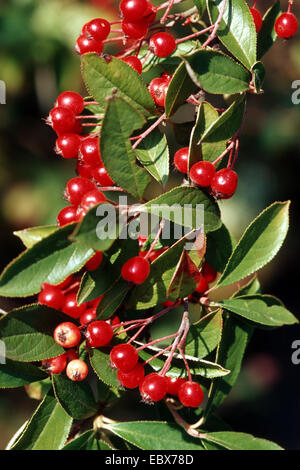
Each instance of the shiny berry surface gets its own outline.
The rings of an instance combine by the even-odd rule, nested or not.
[[[86,325],[95,320],[96,318],[96,309],[94,308],[89,308],[81,315],[79,320],[81,325]]]
[[[132,282],[136,284],[142,284],[147,278],[149,274],[150,270],[150,264],[145,258],[137,256],[130,259],[123,265],[121,272],[122,277],[127,281]]]
[[[237,188],[238,182],[238,178],[237,173],[233,170],[225,168],[216,172],[211,182],[210,190],[213,195],[218,199],[227,199],[233,196]]]
[[[50,359],[46,359],[41,362],[42,367],[47,373],[52,374],[59,374],[65,370],[67,363],[66,355],[64,354],[63,354],[56,357]]]
[[[103,254],[101,251],[97,251],[93,257],[85,264],[85,268],[89,271],[93,271],[97,269],[101,264],[103,260]]]
[[[212,180],[215,174],[215,168],[213,164],[211,162],[207,161],[199,161],[192,166],[190,170],[190,179],[196,184],[201,187],[206,187],[210,186]]]
[[[64,322],[57,326],[54,332],[53,336],[56,343],[65,348],[72,348],[78,345],[81,339],[81,333],[78,327],[74,324],[70,322]]]
[[[81,55],[92,52],[100,54],[103,50],[103,43],[99,41],[94,40],[93,38],[88,38],[85,34],[81,34],[78,38],[76,42],[75,49],[76,52]]]
[[[163,377],[156,373],[152,373],[147,375],[142,383],[140,389],[142,398],[146,401],[150,400],[155,402],[160,400],[164,398],[167,393],[167,378]]]
[[[99,149],[99,141],[97,138],[89,137],[90,138],[85,138],[81,143],[79,149],[80,156],[82,157],[84,163],[92,166],[93,167],[99,166],[101,163],[101,159]]]
[[[253,8],[250,8],[250,10],[255,26],[257,34],[260,30],[262,26],[263,21],[260,13],[257,9]]]
[[[161,77],[159,78],[155,78],[150,82],[149,86],[149,90],[152,97],[156,105],[163,107],[165,106],[165,100],[168,88],[168,81]]]
[[[167,393],[173,396],[178,396],[179,388],[180,388],[182,384],[186,383],[187,380],[184,378],[170,377],[166,377],[167,383]]]
[[[110,354],[110,358],[112,365],[123,372],[128,372],[132,370],[136,365],[138,361],[138,353],[134,347],[130,344],[119,344],[113,348]]]
[[[81,381],[85,379],[87,377],[88,373],[88,368],[87,364],[83,361],[79,359],[75,359],[70,362],[67,366],[66,373],[68,378],[73,381]]]
[[[142,382],[144,378],[144,368],[142,364],[141,363],[137,363],[135,367],[129,372],[127,373],[123,372],[120,370],[117,371],[117,376],[120,383],[125,387],[131,389],[133,389],[139,386]]]
[[[188,164],[189,148],[185,147],[180,149],[174,154],[174,164],[177,170],[185,174],[187,174],[188,170]]]
[[[134,22],[130,20],[124,19],[122,22],[122,29],[125,35],[133,39],[137,39],[141,38],[145,36],[148,30],[148,23],[146,20],[142,20]]]
[[[67,183],[66,190],[65,194],[69,201],[72,205],[78,205],[80,204],[82,199],[85,194],[96,189],[96,188],[95,184],[86,178],[78,177],[74,177],[76,178],[73,178]]]
[[[295,35],[297,31],[298,27],[298,23],[297,19],[294,14],[293,14],[289,12],[285,12],[280,15],[277,19],[275,23],[275,31],[276,33],[279,37],[287,39]]]
[[[107,187],[113,186],[114,184],[113,180],[110,177],[104,166],[102,166],[102,165],[98,167],[93,169],[91,172],[92,178],[102,186]]]
[[[62,311],[73,318],[78,318],[83,314],[86,309],[86,304],[84,303],[80,304],[82,305],[77,305],[77,294],[75,293],[69,293],[69,294],[65,296],[64,302],[62,307]]]
[[[154,55],[158,57],[167,57],[169,56],[175,51],[176,47],[176,43],[174,38],[168,33],[162,32],[161,32],[154,34],[151,38],[149,44],[149,48]]]
[[[125,62],[134,69],[139,74],[143,73],[142,72],[142,64],[138,57],[134,56],[131,56],[124,58],[121,60]]]
[[[58,138],[56,142],[56,147],[55,149],[57,154],[61,155],[62,157],[66,159],[70,159],[77,158],[78,156],[79,147],[81,142],[81,139],[79,135],[75,134],[65,134],[63,135],[58,137]]]
[[[106,19],[100,18],[95,18],[87,23],[83,26],[82,33],[88,36],[90,36],[97,41],[102,41],[106,39],[110,32],[111,28],[110,24]]]
[[[202,389],[198,383],[194,382],[185,382],[179,389],[178,396],[180,401],[184,406],[189,407],[197,407],[202,403],[203,399],[203,393]]]
[[[102,202],[106,202],[106,198],[102,192],[96,189],[94,190],[89,192],[84,195],[80,203],[81,208],[85,211],[87,211],[96,205]]]
[[[109,344],[113,336],[113,331],[111,326],[107,322],[103,321],[94,321],[88,325],[86,332],[86,342],[88,347],[93,348],[101,347]]]
[[[45,283],[42,290],[38,296],[38,303],[43,304],[58,310],[61,309],[62,306],[64,302],[64,296],[60,288],[59,287],[50,285]]]
[[[57,220],[59,227],[62,227],[70,223],[78,222],[79,218],[78,211],[78,207],[76,206],[71,205],[64,208],[59,212],[57,216]]]
[[[57,101],[57,106],[60,106],[71,110],[74,114],[79,114],[83,111],[84,107],[84,101],[83,99],[78,93],[70,91],[65,91],[58,96]]]
[[[57,107],[53,108],[50,112],[46,122],[53,127],[54,131],[59,135],[71,132],[74,126],[76,121],[74,112],[72,110],[62,107]]]
[[[136,21],[142,18],[145,13],[147,9],[148,5],[146,0],[121,0],[119,7],[122,14],[125,18],[129,20]]]

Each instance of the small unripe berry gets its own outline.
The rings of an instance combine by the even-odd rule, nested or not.
[[[87,364],[83,361],[79,359],[75,359],[70,362],[67,367],[66,372],[67,375],[70,380],[75,381],[81,381],[85,379],[87,377],[88,373],[88,368]]]
[[[78,345],[81,339],[81,333],[78,327],[74,324],[70,322],[64,322],[57,326],[54,332],[54,339],[56,343],[65,348],[72,348]]]

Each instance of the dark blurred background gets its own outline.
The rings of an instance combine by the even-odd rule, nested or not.
[[[7,105],[0,105],[0,183],[1,189],[0,212],[1,269],[24,248],[12,232],[29,226],[55,223],[57,212],[65,205],[62,192],[68,178],[74,176],[74,162],[66,162],[56,156],[53,150],[55,140],[54,133],[43,122],[59,93],[68,89],[84,93],[79,72],[79,59],[72,50],[83,23],[94,17],[114,18],[117,13],[115,0],[2,0],[0,7],[0,77],[7,85]],[[293,313],[299,317],[299,293],[298,288],[300,201],[299,190],[300,158],[300,118],[299,107],[291,102],[292,82],[300,79],[300,33],[291,41],[279,40],[264,59],[267,72],[263,96],[250,96],[246,126],[242,134],[240,154],[237,166],[240,182],[236,196],[222,204],[224,220],[238,238],[246,226],[262,209],[275,200],[292,200],[290,231],[280,254],[261,273],[260,278],[264,292],[271,293],[279,297]],[[299,423],[300,419],[300,367],[291,363],[292,342],[300,337],[299,326],[292,326],[270,331],[257,330],[247,351],[243,370],[236,386],[221,409],[221,416],[237,431],[249,432],[275,441],[289,449],[300,449]],[[0,448],[4,448],[11,436],[30,415],[38,402],[29,399],[23,389],[0,391]],[[0,308],[6,311],[19,304],[12,300],[0,299]],[[257,7],[263,14],[273,2],[267,0],[258,0]],[[294,12],[299,19],[300,7],[295,4]],[[282,2],[282,10],[286,9],[287,1]]]

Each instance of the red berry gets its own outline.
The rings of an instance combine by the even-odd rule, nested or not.
[[[138,353],[136,349],[130,344],[119,344],[113,348],[110,354],[110,358],[112,365],[123,372],[130,372],[136,365],[138,361]]]
[[[214,176],[216,171],[214,166],[211,162],[207,161],[199,161],[192,166],[190,170],[190,178],[193,182],[202,187],[209,187]]]
[[[107,20],[100,18],[95,18],[87,23],[83,26],[82,33],[90,36],[97,41],[102,41],[106,39],[110,32],[111,28],[110,24]]]
[[[96,310],[93,306],[92,308],[89,308],[81,315],[79,320],[81,325],[86,325],[95,320],[96,318]]]
[[[79,147],[81,142],[81,139],[79,135],[75,134],[65,134],[57,138],[55,152],[60,155],[64,158],[67,159],[77,158],[78,154]]]
[[[119,317],[117,315],[111,320],[111,324],[112,326],[119,325],[121,323]]]
[[[127,281],[132,282],[136,284],[142,284],[147,278],[149,274],[150,270],[150,265],[148,261],[144,258],[137,256],[128,260],[123,266],[121,272],[122,277]]]
[[[250,8],[251,15],[252,15],[256,30],[257,34],[260,30],[263,22],[262,17],[260,13],[257,9],[253,8]]]
[[[124,58],[121,60],[125,62],[134,69],[139,74],[143,73],[142,72],[142,64],[138,57],[134,56],[131,56]]]
[[[54,332],[54,339],[56,343],[65,348],[72,348],[78,345],[81,339],[81,333],[78,327],[74,324],[70,322],[64,322],[57,326]]]
[[[178,395],[179,397],[180,402],[185,406],[190,407],[197,407],[202,403],[204,394],[203,393],[202,389],[198,383],[190,381],[183,384],[179,389]]]
[[[83,161],[78,161],[76,168],[76,171],[79,176],[90,179],[92,177],[92,173],[93,167],[90,165],[85,164]]]
[[[96,189],[96,188],[95,184],[86,178],[79,177],[75,177],[68,181],[66,188],[65,194],[69,201],[72,205],[78,205],[80,204],[82,199],[85,194]]]
[[[105,202],[106,198],[102,192],[96,189],[85,194],[82,199],[80,204],[82,209],[85,211],[87,211],[93,207],[101,202]]]
[[[83,99],[78,93],[70,91],[67,91],[60,94],[57,99],[57,106],[60,106],[71,110],[74,114],[79,114],[83,111],[84,107],[84,101]]]
[[[156,78],[151,81],[149,85],[149,90],[152,97],[155,103],[159,106],[164,107],[165,105],[165,100],[168,88],[168,84],[169,82],[165,79],[161,77],[160,78]]]
[[[79,305],[77,305],[77,294],[75,293],[70,293],[65,297],[64,304],[63,303],[62,311],[73,318],[78,318],[83,314],[86,309],[86,303],[83,303]]]
[[[70,223],[79,222],[78,207],[76,206],[71,205],[64,208],[60,211],[57,217],[57,221],[60,228]]]
[[[64,302],[64,296],[61,290],[58,286],[54,286],[49,284],[44,283],[43,285],[43,289],[40,293],[38,297],[38,302],[40,303],[59,310],[62,306]]]
[[[168,33],[162,32],[158,32],[151,37],[149,44],[149,48],[150,50],[155,56],[160,57],[167,57],[171,55],[175,50],[177,46],[176,45],[175,39]]]
[[[294,14],[293,14],[289,12],[285,12],[280,15],[277,19],[275,23],[275,31],[278,36],[282,38],[289,38],[295,35],[297,31],[298,27],[298,23],[297,19]]]
[[[156,16],[156,7],[152,4],[148,2],[147,8],[143,16],[143,17],[148,23],[149,24],[155,20]]]
[[[67,363],[66,354],[63,354],[56,357],[49,359],[42,360],[41,365],[43,369],[45,369],[46,372],[50,374],[59,374],[65,370]]]
[[[133,21],[137,21],[142,18],[147,9],[148,5],[146,0],[122,0],[119,6],[121,12],[124,17],[129,20]]]
[[[66,372],[67,375],[70,380],[75,381],[81,381],[85,379],[87,377],[88,373],[88,368],[87,364],[83,361],[79,359],[75,359],[70,362],[67,367]]]
[[[201,273],[200,275],[200,279],[196,288],[196,292],[200,293],[201,294],[207,291],[209,287],[207,279]]]
[[[74,349],[70,349],[65,352],[65,356],[67,361],[67,363],[71,362],[71,361],[79,358],[79,353]]]
[[[97,251],[93,257],[85,264],[85,268],[89,271],[93,271],[97,269],[101,264],[103,259],[103,254],[101,251]]]
[[[231,197],[235,193],[237,186],[238,182],[238,178],[237,173],[233,170],[226,168],[220,170],[216,172],[211,182],[210,190],[212,195],[218,199],[227,199]]]
[[[103,47],[103,42],[94,40],[93,38],[87,38],[86,35],[82,34],[78,37],[75,47],[75,52],[81,55],[92,52],[100,54],[102,52],[104,45]]]
[[[201,271],[203,275],[206,279],[208,283],[214,282],[217,276],[217,271],[214,270],[214,269],[209,263],[205,262],[202,268],[202,271]]]
[[[100,154],[99,149],[99,140],[96,138],[88,137],[90,138],[85,138],[81,143],[80,147],[79,148],[80,155],[81,155],[84,163],[93,166],[91,167],[96,167],[102,163]]]
[[[174,164],[178,171],[183,172],[181,173],[187,174],[188,172],[188,163],[189,151],[189,147],[185,147],[180,149],[175,153],[174,158]]]
[[[72,274],[70,275],[60,283],[55,286],[63,290],[64,289],[70,286],[74,280],[74,276]]]
[[[187,380],[185,378],[167,377],[166,376],[167,384],[167,393],[173,396],[178,396],[179,388],[180,388],[182,384],[186,383]]]
[[[114,185],[114,183],[112,179],[110,177],[104,166],[99,166],[99,167],[92,169],[91,174],[93,179],[97,182],[102,186],[106,187],[107,186],[109,187]]]
[[[89,324],[87,328],[86,335],[86,342],[88,347],[93,348],[101,347],[109,344],[113,336],[113,331],[111,326],[107,322],[103,321],[96,321]]]
[[[139,386],[142,382],[144,378],[144,368],[142,364],[141,363],[137,363],[135,367],[129,372],[127,373],[123,372],[120,370],[117,371],[117,375],[118,379],[123,386],[130,389],[133,389]]]
[[[156,373],[152,373],[145,377],[145,378],[141,385],[141,389],[140,387],[142,398],[146,401],[153,401],[155,402],[161,400],[167,393],[167,378],[163,377]]]
[[[59,135],[71,132],[74,125],[76,121],[75,117],[75,113],[71,110],[63,107],[54,107],[50,112],[48,117],[46,121],[49,125],[53,127],[54,131]]]
[[[82,132],[82,125],[79,119],[75,119],[75,123],[70,132],[71,133],[80,135]]]
[[[125,35],[126,35],[130,38],[135,39],[143,38],[146,34],[148,30],[148,24],[147,20],[144,19],[139,21],[134,22],[130,20],[126,19],[125,18],[122,22],[122,29]]]

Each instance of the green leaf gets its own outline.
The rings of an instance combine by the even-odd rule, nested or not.
[[[109,425],[110,431],[134,445],[143,450],[204,450],[199,440],[191,438],[187,433],[175,424],[171,423],[156,421],[136,421],[132,422],[123,422]]]
[[[206,0],[193,0],[193,2],[197,8],[199,12],[200,17],[202,17],[207,7],[206,6]]]
[[[255,437],[249,434],[236,432],[226,431],[222,431],[220,432],[214,432],[205,434],[201,436],[203,440],[207,440],[216,444],[224,449],[233,450],[284,450],[283,448],[273,442],[263,439]]]
[[[34,304],[28,306],[16,309],[12,311],[0,320],[0,339],[5,342],[6,350],[6,357],[9,359],[24,362],[38,361],[54,357],[64,353],[64,349],[55,342],[53,338],[53,332],[57,325],[71,319],[67,316],[58,311],[44,305]]]
[[[72,423],[72,418],[68,415],[57,401],[51,391],[46,396],[35,412],[31,419],[28,423],[22,435],[13,446],[10,450],[58,450],[62,448],[68,436]]]
[[[94,431],[90,430],[85,432],[78,437],[74,439],[64,446],[62,450],[66,451],[69,450],[83,450],[87,451],[94,450],[112,450],[103,440],[98,440]]]
[[[187,98],[197,90],[197,87],[190,77],[187,73],[183,63],[181,64],[174,73],[170,82],[168,88],[165,100],[165,112],[167,117],[169,117],[176,112],[179,107],[185,103]]]
[[[85,419],[96,414],[97,410],[97,406],[91,389],[87,381],[78,382],[74,382],[62,375],[53,375],[52,378],[54,392],[57,399],[68,415],[76,419]]]
[[[251,77],[250,73],[244,68],[229,57],[221,52],[216,51],[208,49],[210,50],[200,50],[184,59],[185,64],[187,71],[194,82],[195,83],[209,93],[216,94],[233,94],[245,91],[249,88]]]
[[[153,53],[149,54],[149,50],[147,46],[146,47],[142,47],[139,53],[139,59],[143,61],[143,72],[147,72],[154,67],[157,66],[158,70],[162,73],[167,70],[172,74],[176,68],[181,62],[181,57],[185,56],[196,50],[198,46],[198,41],[185,41],[178,44],[173,54],[167,57],[163,58],[156,57]]]
[[[220,40],[225,46],[249,71],[256,61],[256,49],[257,37],[254,22],[248,6],[244,0],[226,0],[225,10],[221,22],[217,31],[217,35]],[[208,0],[207,4],[210,17],[212,24],[216,22],[223,7],[223,0]]]
[[[111,264],[110,264],[104,260],[99,268],[93,271],[86,271],[82,277],[80,286],[79,290],[77,294],[77,303],[79,304],[93,300],[99,297],[109,290],[112,286],[114,282],[114,272]]]
[[[254,81],[255,88],[257,93],[261,93],[262,86],[265,78],[265,69],[263,63],[258,61],[258,62],[255,63],[252,69],[252,70]]]
[[[222,338],[217,351],[216,361],[225,368],[231,371],[229,374],[224,377],[214,380],[211,385],[209,392],[209,397],[205,412],[205,416],[207,416],[215,411],[221,404],[229,393],[235,382],[239,374],[244,353],[248,342],[253,330],[252,326],[238,321],[234,318],[230,317],[225,320],[222,334]]]
[[[158,129],[154,129],[141,143],[135,151],[136,156],[145,169],[151,174],[156,181],[164,186],[168,180],[169,170],[169,150],[167,142],[165,135],[161,133]]]
[[[266,53],[274,43],[276,41],[277,37],[274,26],[277,18],[281,13],[280,1],[278,1],[268,9],[263,18],[263,24],[258,34],[257,41],[257,59],[260,60]]]
[[[143,212],[147,212],[155,216],[161,217],[184,227],[192,229],[198,229],[204,222],[204,233],[216,230],[221,226],[220,213],[219,208],[212,198],[198,188],[190,186],[177,187],[162,195],[148,202],[139,208]],[[201,219],[203,209],[204,220]]]
[[[236,292],[233,296],[234,297],[245,295],[248,295],[257,294],[261,293],[261,289],[260,284],[256,276],[254,278],[249,281],[251,282],[249,282]]]
[[[187,295],[187,293],[191,293],[194,292],[200,279],[200,275],[199,270],[195,264],[191,259],[187,251],[183,250],[167,290],[167,297],[174,299],[181,298]]]
[[[287,324],[293,324],[299,322],[294,315],[281,305],[278,305],[278,300],[272,296],[262,295],[245,295],[243,296],[235,297],[231,299],[228,299],[218,302],[218,305],[253,322],[265,325],[278,327]]]
[[[198,358],[202,358],[206,356],[216,348],[219,343],[221,339],[222,329],[223,324],[221,311],[219,310],[206,316],[195,324],[191,326],[188,337],[185,351],[187,355],[194,356]]]
[[[31,364],[26,364],[9,360],[10,359],[6,359],[6,364],[0,364],[0,388],[14,388],[23,386],[30,383],[42,380],[48,377],[47,373],[46,373],[37,367]]]
[[[90,362],[94,370],[97,375],[105,384],[115,388],[121,388],[119,381],[117,377],[117,371],[111,367],[110,357],[109,354],[99,349],[90,349]]]
[[[216,142],[212,145],[211,143],[202,143],[201,139],[207,129],[209,129],[213,123],[217,121],[219,117],[217,110],[209,103],[204,101],[201,104],[198,109],[197,117],[195,125],[192,130],[190,138],[189,155],[189,168],[195,163],[201,159],[210,161],[214,161],[226,148],[226,143],[222,141],[220,142]]]
[[[86,215],[77,226],[71,237],[72,241],[79,242],[87,248],[97,251],[105,251],[109,249],[119,235],[120,228],[119,225],[119,214],[115,207],[112,204],[104,202],[97,205],[90,209]]]
[[[137,166],[135,154],[132,149],[132,145],[129,139],[135,130],[140,129],[145,123],[145,117],[120,97],[112,97],[107,104],[101,132],[100,150],[103,162],[109,174],[115,183],[130,193],[135,197],[140,200],[142,199],[144,192],[150,181],[148,173],[142,168]],[[126,76],[126,81],[130,78]]]
[[[85,54],[82,58],[82,73],[84,82],[89,93],[93,96],[95,100],[101,103],[105,102],[108,96],[113,94],[116,89],[118,94],[127,100],[133,107],[146,116],[155,115],[156,113],[154,102],[145,84],[140,76],[130,67],[124,62],[117,58],[111,56],[107,59],[94,54]]]
[[[218,272],[223,272],[236,243],[233,237],[228,230],[224,224],[222,224],[221,228],[213,232],[207,234],[207,247],[205,257],[209,264]]]
[[[279,250],[285,238],[288,228],[288,214],[290,202],[275,202],[263,211],[249,226],[236,246],[229,260],[221,277],[218,282],[218,286],[226,286],[242,279],[258,270],[272,260]]]
[[[102,299],[97,308],[97,319],[105,320],[111,317],[122,303],[124,300],[130,289],[130,287],[127,282],[125,282],[123,278],[119,278],[113,285],[111,289],[105,293]]]
[[[75,225],[71,224],[58,230],[36,244],[31,248],[27,250],[6,267],[1,276],[0,281],[0,295],[8,297],[23,297],[30,296],[39,292],[43,283],[58,284],[71,274],[81,269],[84,265],[93,255],[94,251],[79,243],[72,243],[68,238],[72,233]]]
[[[13,232],[15,236],[19,237],[23,243],[26,248],[30,248],[38,242],[45,238],[49,235],[57,230],[58,230],[58,226],[54,225],[50,225],[48,226],[44,226],[29,228],[22,230]]]

